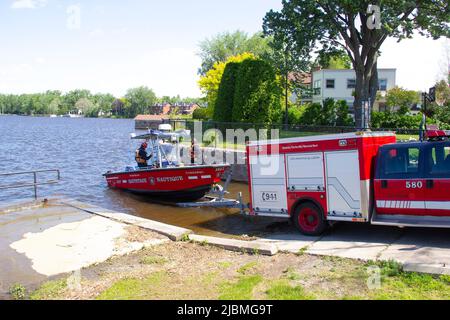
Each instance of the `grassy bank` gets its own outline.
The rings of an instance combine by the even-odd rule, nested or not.
[[[98,299],[102,300],[133,299],[228,299],[234,300],[261,299],[292,299],[296,300],[313,299],[450,299],[450,276],[435,276],[413,273],[403,272],[400,265],[392,262],[378,263],[364,262],[348,259],[312,256],[301,253],[296,254],[282,254],[272,257],[253,255],[228,251],[206,245],[187,243],[168,243],[161,246],[145,249],[137,253],[122,257],[113,258],[102,264],[90,267],[81,271],[81,283],[74,286],[72,280],[61,279],[46,283],[31,293],[22,294],[21,298],[40,299]]]

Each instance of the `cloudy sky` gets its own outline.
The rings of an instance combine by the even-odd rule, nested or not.
[[[220,32],[239,29],[252,34],[261,29],[262,19],[268,10],[281,8],[281,0],[158,0],[89,0],[0,0],[0,37],[1,41],[0,60],[0,93],[29,93],[55,89],[66,91],[78,88],[85,88],[95,92],[110,92],[118,96],[123,95],[129,87],[144,85],[153,88],[158,95],[199,96],[197,69],[200,65],[200,60],[197,56],[199,42]],[[397,68],[397,82],[400,86],[417,90],[429,88],[443,73],[446,40],[435,41],[419,37],[399,43],[389,40],[385,43],[380,61],[380,67]]]

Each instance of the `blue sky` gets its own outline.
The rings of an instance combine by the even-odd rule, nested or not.
[[[168,0],[162,1],[146,0],[92,0],[88,1],[80,0],[1,0],[0,5],[0,37],[2,44],[0,55],[0,92],[13,93],[37,92],[52,89],[66,91],[78,88],[85,88],[95,92],[110,92],[118,96],[123,95],[129,87],[144,85],[153,88],[158,95],[199,96],[197,69],[201,63],[197,55],[199,42],[220,32],[242,30],[251,33],[261,30],[262,18],[269,9],[281,9],[281,0]],[[417,37],[399,44],[391,40],[385,44],[379,66],[398,68],[397,83],[410,89],[425,89],[438,78],[442,68],[445,40],[433,41]]]

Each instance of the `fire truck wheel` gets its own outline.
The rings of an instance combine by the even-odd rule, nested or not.
[[[322,234],[325,229],[326,229],[327,225],[326,221],[324,220],[322,211],[314,204],[310,202],[301,204],[297,207],[294,213],[293,221],[298,230],[303,234],[311,236],[316,236]]]

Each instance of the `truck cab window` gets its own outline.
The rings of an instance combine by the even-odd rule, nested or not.
[[[420,152],[419,148],[393,148],[388,150],[384,155],[383,160],[384,164],[384,168],[383,172],[385,176],[394,175],[399,175],[415,173],[419,173],[419,156]]]
[[[450,175],[450,143],[441,143],[441,144],[434,146],[428,150],[427,155],[427,172],[432,175]]]

